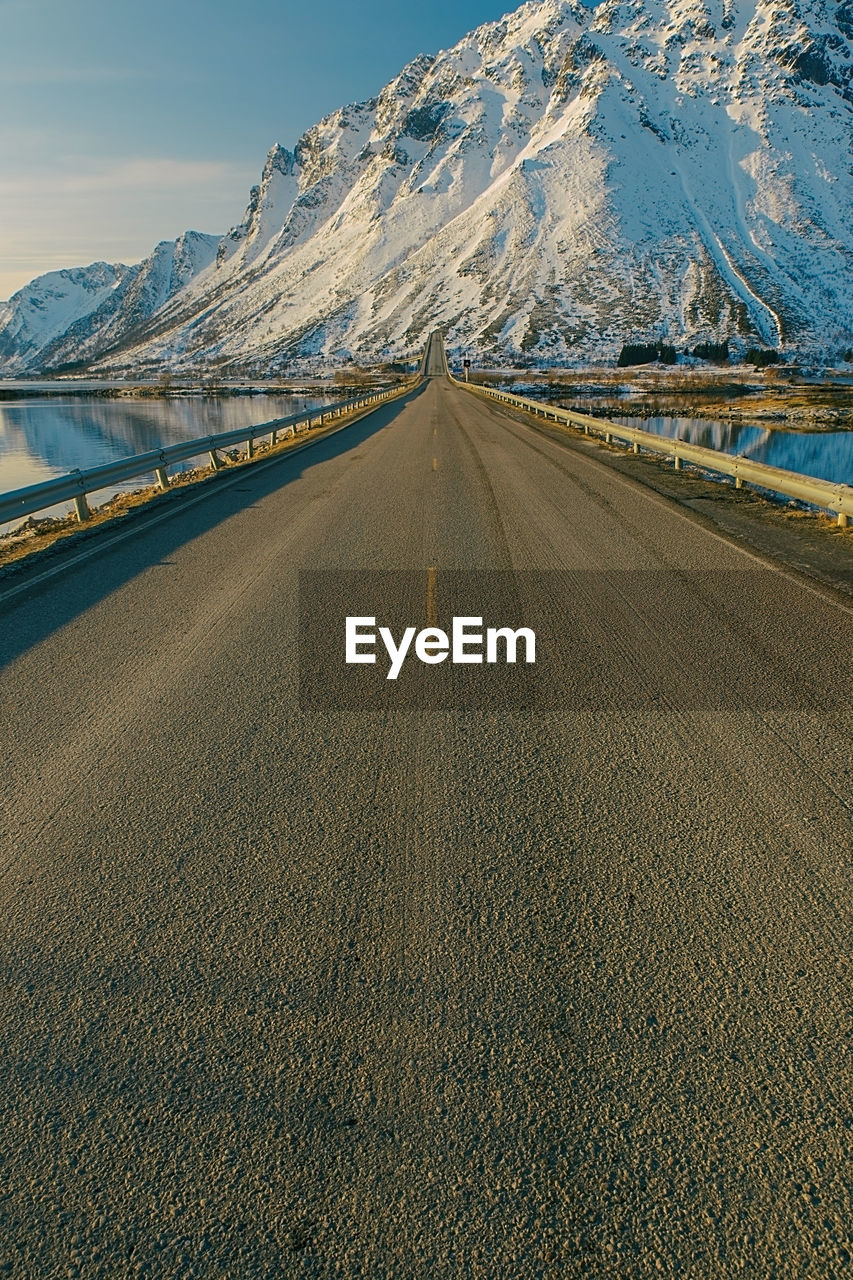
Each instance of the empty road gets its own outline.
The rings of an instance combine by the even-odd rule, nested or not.
[[[416,392],[288,459],[241,473],[239,481],[0,608],[2,1010],[0,1033],[0,1274],[18,1277],[326,1277],[523,1280],[529,1277],[838,1277],[850,1267],[853,1066],[851,1062],[851,608],[749,556],[664,499],[613,472],[587,443],[560,444],[437,375]],[[378,667],[344,668],[344,618],[350,611],[446,628],[463,613],[536,629],[536,667],[406,665],[395,683]]]

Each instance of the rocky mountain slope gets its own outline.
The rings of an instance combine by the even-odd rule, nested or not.
[[[853,0],[602,0],[591,8],[575,0],[539,0],[473,32],[448,52],[416,59],[374,99],[335,111],[301,138],[292,152],[275,145],[242,222],[220,241],[213,260],[148,314],[126,315],[125,293],[106,326],[87,336],[68,328],[28,358],[43,368],[77,354],[105,369],[216,368],[265,373],[303,360],[402,356],[419,351],[430,327],[444,324],[449,344],[507,359],[576,360],[614,356],[624,341],[663,338],[678,344],[728,337],[829,355],[853,340],[853,53]],[[0,323],[0,365],[21,359],[8,322]]]
[[[133,334],[177,292],[214,261],[220,238],[189,230],[175,241],[161,241],[149,257],[134,265],[95,263],[87,267],[55,271],[38,277],[6,303],[0,303],[0,373],[10,375],[89,362]]]

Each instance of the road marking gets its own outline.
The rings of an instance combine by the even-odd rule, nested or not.
[[[432,463],[432,467],[433,471],[437,471],[437,458],[433,457]]]
[[[436,626],[437,620],[436,566],[429,566],[427,570],[427,589],[426,600],[427,622],[429,626]]]

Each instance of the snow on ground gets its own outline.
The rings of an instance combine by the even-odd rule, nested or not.
[[[853,342],[853,235],[850,224],[853,63],[843,27],[845,10],[820,0],[605,0],[589,7],[572,0],[541,0],[469,33],[455,48],[411,63],[373,100],[340,108],[306,133],[291,151],[274,145],[242,221],[166,289],[150,286],[145,303],[126,301],[56,346],[65,330],[59,306],[43,340],[19,338],[20,300],[0,323],[0,359],[6,372],[41,366],[73,352],[98,363],[103,370],[216,367],[267,373],[306,358],[413,356],[434,324],[445,325],[449,348],[465,345],[497,359],[611,360],[624,341],[665,338],[679,345],[729,337],[831,356]]]

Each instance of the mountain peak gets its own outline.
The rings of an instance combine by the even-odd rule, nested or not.
[[[270,180],[274,172],[287,176],[293,175],[294,170],[295,158],[292,153],[276,142],[270,149],[263,172],[262,183]]]
[[[218,243],[215,271],[198,270],[104,367],[216,362],[265,373],[294,361],[356,350],[367,356],[410,356],[439,323],[451,344],[470,344],[497,360],[579,361],[614,357],[624,341],[665,339],[678,345],[727,338],[820,351],[853,340],[853,237],[849,220],[851,105],[853,3],[822,0],[535,0],[471,32],[448,51],[415,57],[376,97],[333,110],[288,148],[273,146],[240,224]]]

